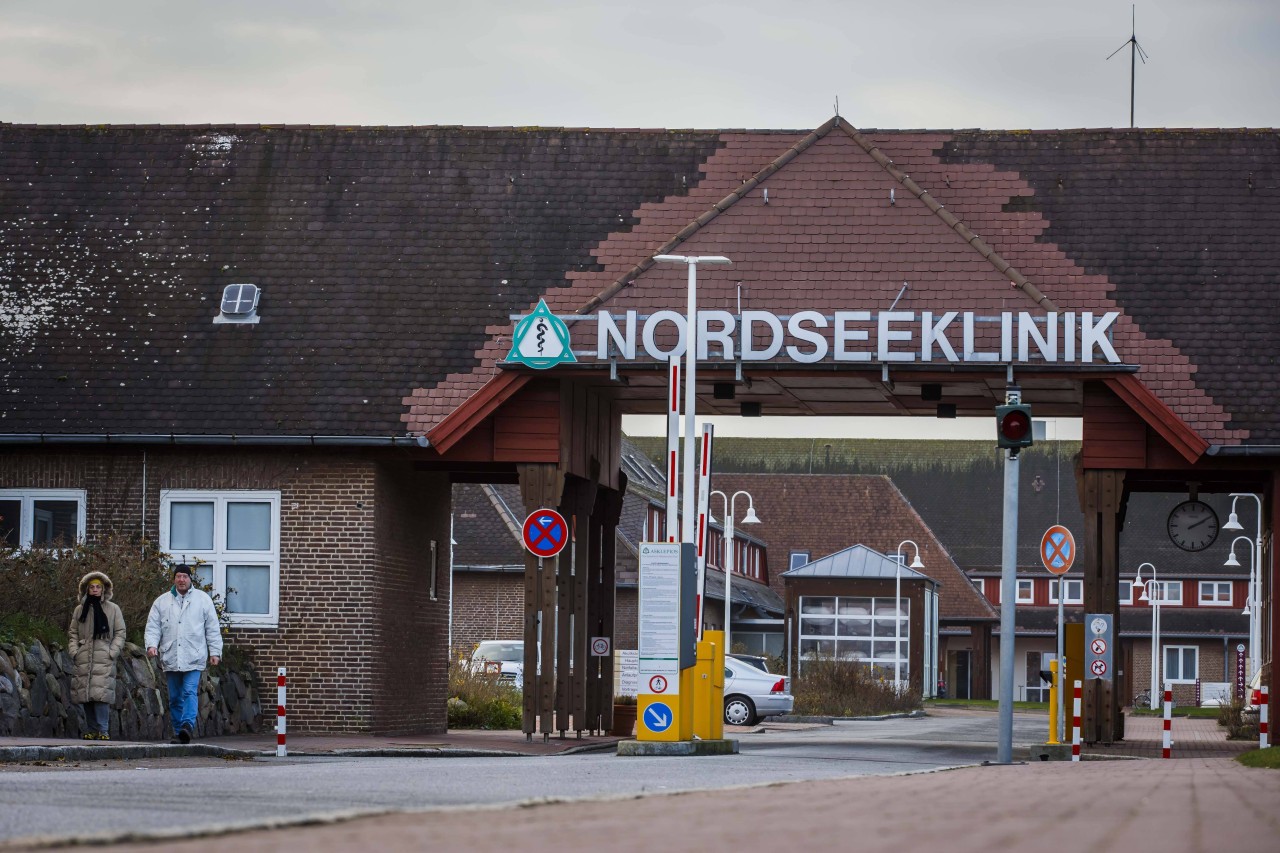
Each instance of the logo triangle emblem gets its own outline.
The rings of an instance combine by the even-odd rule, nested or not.
[[[514,332],[512,348],[507,358],[507,362],[516,362],[535,369],[546,369],[562,363],[576,363],[576,358],[571,349],[568,325],[552,313],[542,298],[533,312],[517,321]]]

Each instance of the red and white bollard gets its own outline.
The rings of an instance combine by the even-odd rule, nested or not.
[[[1163,739],[1162,758],[1167,759],[1171,758],[1171,723],[1172,691],[1170,686],[1166,685],[1163,694],[1163,707],[1164,711],[1163,724]]]
[[[1260,687],[1259,714],[1259,748],[1264,749],[1268,748],[1269,744],[1268,724],[1269,710],[1268,687],[1264,685]]]
[[[278,670],[277,685],[278,690],[277,707],[277,738],[276,757],[283,757],[287,756],[286,739],[286,668],[281,666]]]
[[[1072,753],[1071,762],[1080,762],[1081,740],[1082,690],[1082,681],[1075,679],[1073,691],[1073,716]]]

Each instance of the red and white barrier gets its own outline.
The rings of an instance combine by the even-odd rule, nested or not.
[[[1082,681],[1075,679],[1073,691],[1073,716],[1072,753],[1071,762],[1080,762],[1081,742],[1082,689]]]
[[[1171,758],[1171,724],[1172,690],[1167,684],[1163,693],[1163,708],[1164,712],[1163,721],[1163,733],[1162,758],[1167,759]]]
[[[1259,748],[1264,749],[1268,748],[1269,744],[1268,724],[1269,710],[1268,687],[1264,685],[1260,687],[1259,716]]]
[[[666,542],[680,542],[678,508],[679,465],[680,417],[679,387],[680,375],[679,357],[673,354],[669,359],[669,387],[668,392],[667,457]],[[657,541],[658,537],[654,535],[652,540]]]
[[[287,756],[286,739],[286,668],[281,666],[278,670],[277,683],[278,692],[277,703],[277,738],[276,757],[283,757]]]

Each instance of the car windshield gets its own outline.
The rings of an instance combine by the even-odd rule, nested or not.
[[[503,642],[487,641],[479,644],[472,657],[473,660],[482,660],[506,662],[521,662],[523,658],[523,642]]]
[[[770,673],[766,658],[760,656],[740,655],[730,655],[731,659],[750,666],[766,673]]]

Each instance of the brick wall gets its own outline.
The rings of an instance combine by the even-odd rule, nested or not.
[[[624,649],[638,649],[638,587],[618,588],[615,597],[615,622],[614,647]]]
[[[446,718],[449,615],[449,560],[451,489],[447,474],[414,472],[386,464],[377,467],[375,485],[377,569],[373,581],[376,597],[377,655],[363,663],[370,668],[374,690],[374,730],[382,732],[444,732],[448,726]]]
[[[1165,639],[1162,633],[1161,646],[1195,646],[1199,648],[1198,662],[1200,682],[1234,682],[1234,649],[1237,641],[1232,641],[1228,644],[1230,663],[1230,668],[1224,668],[1224,653],[1222,640],[1193,640]],[[1151,677],[1151,644],[1149,638],[1133,640],[1132,673],[1129,680],[1132,695],[1121,697],[1123,704],[1131,703],[1134,695],[1149,689]],[[1174,684],[1173,689],[1175,704],[1194,705],[1194,684]],[[1203,695],[1202,699],[1212,699],[1217,698]]]
[[[436,603],[417,600],[426,542],[434,538],[446,547],[441,556],[442,581],[446,578],[450,493],[441,475],[414,474],[406,461],[378,463],[387,456],[376,451],[322,451],[306,448],[104,448],[9,448],[0,453],[0,488],[81,488],[86,490],[86,527],[90,540],[112,529],[157,536],[162,489],[247,489],[280,491],[280,618],[276,628],[232,629],[231,641],[250,650],[261,674],[269,682],[279,666],[288,666],[290,730],[297,732],[443,730],[448,590],[443,582]],[[274,695],[273,684],[258,685],[265,695]]]
[[[524,586],[523,572],[482,572],[456,571],[453,575],[453,619],[452,648],[455,656],[469,658],[476,644],[484,640],[502,639],[523,640]]]

